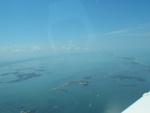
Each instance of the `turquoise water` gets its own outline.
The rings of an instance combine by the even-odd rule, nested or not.
[[[149,65],[150,63],[147,52],[140,54],[136,52],[131,51],[123,52],[118,51],[114,52],[108,52],[86,53],[66,54],[52,55],[48,57],[39,58],[13,62],[1,63],[0,67],[0,113],[20,113],[21,111],[25,111],[35,109],[36,113],[119,113],[122,111],[142,96],[143,93],[149,91],[150,76],[150,69]],[[78,85],[71,85],[61,88],[57,90],[52,89],[59,86],[72,81],[79,81],[81,80],[88,81],[88,85],[76,84]]]

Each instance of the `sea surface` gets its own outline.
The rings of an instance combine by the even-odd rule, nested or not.
[[[150,90],[150,59],[149,61],[150,54],[144,50],[140,52],[136,50],[132,51],[126,51],[115,51],[91,52],[77,53],[55,54],[46,57],[8,62],[4,61],[0,63],[0,113],[21,113],[28,111],[28,113],[120,113],[130,105],[142,96],[142,95]]]

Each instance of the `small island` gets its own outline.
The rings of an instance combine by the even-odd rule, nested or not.
[[[81,85],[85,86],[89,84],[89,81],[85,80],[81,80],[77,81],[71,81],[63,84],[57,87],[53,88],[53,90],[58,90],[68,86],[75,85]]]

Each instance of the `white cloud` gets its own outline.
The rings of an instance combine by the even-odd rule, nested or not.
[[[89,47],[85,47],[84,50],[89,50]]]
[[[16,53],[27,52],[25,50],[19,49],[12,49],[12,53]]]
[[[56,49],[56,45],[54,44],[52,44],[50,48],[51,49]]]
[[[137,25],[137,26],[124,29],[122,29],[110,32],[99,34],[90,34],[87,36],[92,38],[93,36],[93,38],[96,37],[110,36],[115,35],[120,35],[125,36],[123,35],[130,36],[150,36],[150,24],[139,24],[141,25]]]
[[[41,50],[41,47],[39,46],[34,45],[32,48],[34,50]]]
[[[122,29],[124,30],[120,30],[107,33],[105,34],[119,34],[127,32],[131,30],[132,29]]]
[[[131,30],[131,28],[127,29],[124,29],[110,32],[101,34],[90,34],[87,36],[93,38],[91,37],[95,38],[93,37],[99,37],[111,35],[120,34],[125,33]]]

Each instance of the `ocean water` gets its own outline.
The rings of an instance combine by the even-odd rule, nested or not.
[[[142,94],[149,91],[150,75],[150,66],[149,55],[147,51],[143,51],[140,53],[136,51],[118,51],[112,52],[109,51],[105,52],[97,52],[61,54],[51,55],[46,57],[9,62],[4,62],[0,64],[0,113],[21,113],[21,111],[26,111],[31,110],[31,113],[120,113],[130,105],[142,96]],[[86,82],[86,84],[82,84],[82,82]]]

